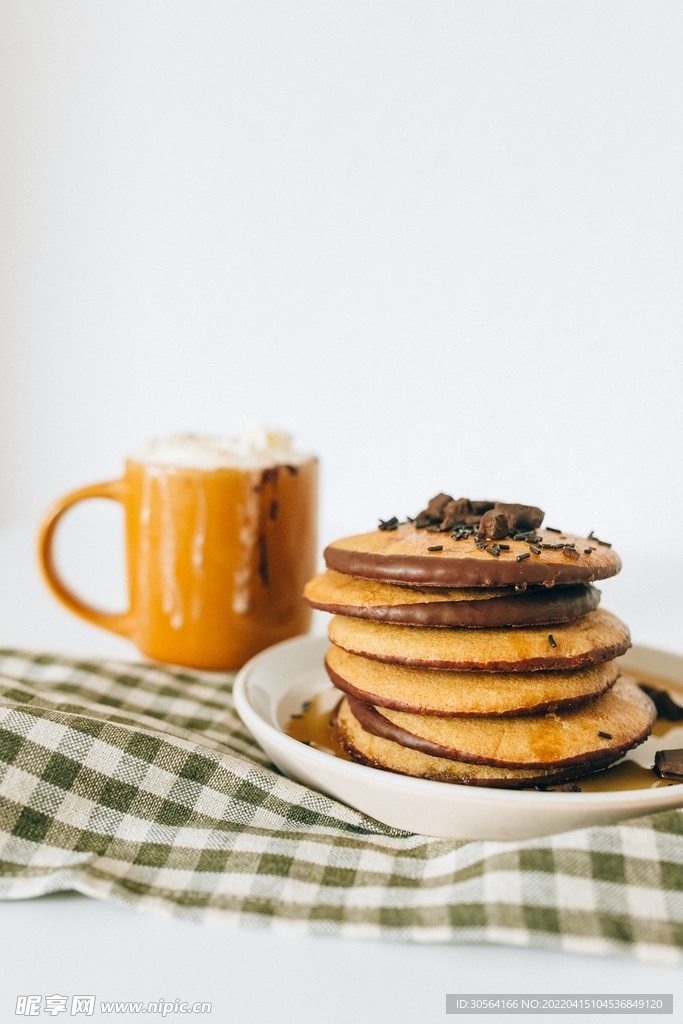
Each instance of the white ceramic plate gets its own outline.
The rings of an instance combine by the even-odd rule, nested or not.
[[[331,686],[322,662],[329,642],[325,637],[300,637],[275,645],[250,660],[238,674],[234,690],[236,706],[242,720],[274,762],[287,776],[325,793],[392,827],[431,836],[456,839],[521,840],[594,825],[606,825],[628,818],[683,806],[683,784],[651,789],[581,793],[548,792],[470,787],[407,777],[349,762],[315,749],[286,735],[284,729],[291,715],[298,712],[305,700]],[[683,657],[636,645],[622,661],[626,668],[658,675],[683,685]],[[651,738],[634,753],[644,768],[653,765],[654,750],[666,745],[666,739]]]

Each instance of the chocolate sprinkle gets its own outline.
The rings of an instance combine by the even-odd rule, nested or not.
[[[551,528],[553,527],[546,526],[545,528],[547,531],[560,534],[562,531],[556,528]]]
[[[525,552],[517,556],[516,560],[519,562],[527,559],[531,557],[531,553],[529,552]]]
[[[589,534],[587,539],[593,539],[596,543],[604,546],[611,547],[611,542],[607,542],[596,537],[593,530]]]
[[[395,515],[386,521],[381,519],[379,521],[379,525],[378,529],[381,531],[392,531],[397,529],[399,524],[399,520]]]
[[[548,638],[549,643],[552,648],[556,648],[557,647],[557,643],[553,635],[549,633]]]
[[[426,549],[430,552],[442,551],[443,549],[443,545],[434,545],[429,547]]]
[[[610,733],[603,731],[598,731],[598,736],[602,738],[604,738],[610,740],[614,737]]]
[[[537,547],[532,545],[530,548],[531,552],[532,552],[537,555],[541,555],[541,549]]]

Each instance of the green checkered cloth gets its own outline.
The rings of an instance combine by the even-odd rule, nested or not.
[[[397,831],[280,775],[242,725],[232,701],[232,676],[113,661],[86,661],[0,650],[0,897],[17,900],[68,889],[176,916],[351,937],[427,942],[489,942],[603,954],[628,952],[650,960],[683,961],[683,812],[675,811],[611,827],[588,829],[525,842],[446,841]]]

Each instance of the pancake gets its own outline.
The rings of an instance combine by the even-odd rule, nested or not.
[[[596,588],[586,585],[531,588],[520,593],[513,588],[416,588],[360,579],[330,570],[308,581],[303,596],[312,607],[332,613],[399,624],[437,627],[458,626],[474,628],[547,624],[574,620],[595,609],[600,601],[600,593]]]
[[[410,714],[365,704],[352,697],[348,698],[350,709],[365,731],[432,756],[497,767],[533,769],[552,769],[617,759],[648,736],[656,719],[656,710],[653,703],[632,680],[622,676],[606,694],[589,703],[566,711],[542,715],[511,718],[489,717],[442,717]]]
[[[553,785],[572,780],[609,765],[612,761],[549,770],[504,768],[460,762],[452,759],[432,756],[365,731],[351,711],[348,699],[344,698],[338,706],[332,720],[334,736],[355,761],[368,766],[404,775],[455,784],[514,789]]]
[[[553,626],[551,635],[546,627],[509,629],[422,628],[382,623],[336,615],[329,624],[329,637],[334,644],[351,653],[385,662],[421,667],[464,671],[477,670],[488,672],[526,672],[540,670],[573,669],[608,661],[624,653],[630,646],[629,629],[615,616],[601,608],[572,623]]]
[[[327,652],[325,666],[331,680],[337,688],[367,704],[415,714],[448,716],[523,715],[545,712],[582,703],[600,696],[613,685],[619,674],[619,664],[615,660],[583,669],[556,672],[506,673],[456,672],[389,664],[353,655],[333,645]]]
[[[532,553],[528,541],[506,539],[509,550],[501,549],[497,557],[490,553],[494,542],[490,542],[486,551],[477,546],[475,534],[456,541],[449,533],[431,533],[408,523],[391,530],[379,530],[338,540],[329,545],[324,552],[327,567],[348,575],[391,583],[416,586],[461,587],[499,587],[526,583],[546,585],[587,583],[615,575],[621,568],[620,558],[608,545],[589,539],[542,529],[537,530],[539,554]],[[572,545],[569,555],[559,544]],[[432,546],[442,547],[439,551],[427,551]],[[529,556],[520,561],[518,555]]]

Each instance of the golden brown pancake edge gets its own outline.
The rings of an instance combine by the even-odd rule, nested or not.
[[[304,598],[312,607],[329,613],[405,625],[441,627],[458,626],[473,628],[551,624],[575,620],[598,607],[601,593],[594,587],[584,584],[535,589],[524,593],[504,592],[482,599],[486,588],[469,588],[468,599],[444,600],[442,588],[432,588],[434,594],[430,595],[427,588],[410,588],[347,577],[342,584],[338,582],[343,575],[332,569],[309,580],[304,591]],[[376,590],[391,598],[391,603],[377,603]],[[353,585],[349,586],[346,580],[353,580]],[[410,599],[400,603],[403,596]],[[417,599],[417,592],[423,600]]]
[[[335,737],[354,761],[369,767],[406,776],[447,783],[480,787],[513,789],[545,787],[575,780],[609,766],[613,760],[551,771],[526,771],[522,769],[505,769],[469,764],[427,755],[366,732],[350,712],[347,699],[343,697],[332,716],[332,726]]]
[[[325,659],[326,672],[336,688],[367,704],[415,714],[428,714],[442,716],[488,716],[505,717],[543,713],[584,703],[597,698],[614,684],[620,672],[619,665],[615,660],[586,668],[561,672],[503,673],[451,672],[447,670],[424,669],[366,659],[331,645]]]
[[[620,679],[609,692],[590,703],[563,713],[541,716],[527,716],[511,720],[451,718],[447,719],[396,712],[364,704],[352,697],[347,697],[351,712],[365,731],[429,755],[469,763],[505,768],[550,770],[618,759],[648,736],[656,719],[656,710],[652,701],[630,680]],[[431,732],[451,734],[457,740],[459,733],[469,748],[446,746],[424,734]],[[534,741],[540,738],[546,742],[545,757],[533,754]],[[552,725],[556,744],[552,758],[547,747]],[[517,745],[517,757],[511,756]],[[499,756],[507,750],[508,756]]]
[[[541,543],[574,545],[578,558],[565,556],[562,549],[542,549],[539,555],[532,553],[528,543],[507,538],[503,543],[510,546],[496,557],[477,547],[475,537],[457,541],[447,533],[431,533],[403,523],[395,531],[375,531],[336,540],[325,548],[324,556],[327,567],[350,576],[405,585],[467,588],[508,586],[526,583],[546,585],[588,583],[613,576],[621,570],[621,561],[613,548],[592,539],[540,529],[536,532],[542,539]],[[439,551],[428,552],[428,547],[441,547]]]
[[[603,609],[598,609],[578,620],[552,627],[551,633],[546,627],[529,627],[510,630],[503,628],[472,630],[455,627],[449,629],[423,628],[374,622],[370,620],[336,616],[331,620],[328,630],[330,641],[343,649],[366,658],[417,667],[447,669],[456,671],[523,672],[539,670],[573,669],[610,660],[623,654],[630,646],[630,635],[626,626],[613,614]]]

